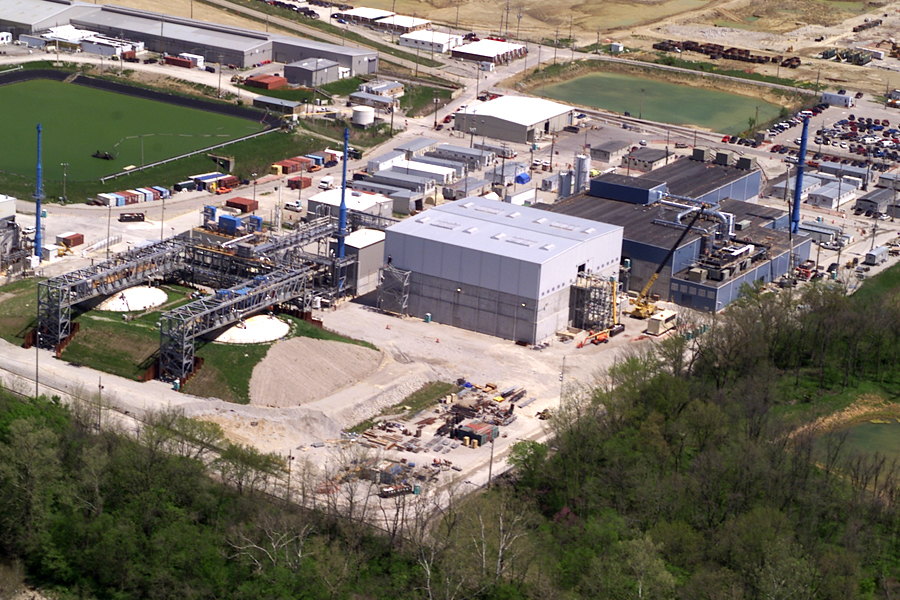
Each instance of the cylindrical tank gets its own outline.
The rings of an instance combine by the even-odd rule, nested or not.
[[[463,439],[463,445],[467,447],[469,446],[469,438],[468,436],[464,436]]]
[[[360,126],[364,126],[373,125],[375,118],[375,110],[373,107],[365,106],[358,106],[353,107],[352,116],[352,124]]]

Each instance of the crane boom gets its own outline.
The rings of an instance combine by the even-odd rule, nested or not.
[[[706,205],[704,204],[698,208],[689,224],[685,228],[675,243],[669,250],[657,267],[655,271],[641,291],[638,297],[634,302],[635,307],[632,312],[632,316],[640,318],[647,318],[653,314],[655,307],[647,301],[647,297],[653,285],[658,278],[662,270],[700,217]]]

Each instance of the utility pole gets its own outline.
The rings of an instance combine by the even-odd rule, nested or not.
[[[520,37],[520,26],[521,20],[523,16],[522,10],[522,6],[520,6],[517,15],[517,21],[516,38],[518,42],[521,38]]]
[[[221,98],[221,88],[222,66],[223,57],[220,53],[218,57],[219,61],[217,66],[218,74],[218,85],[217,98]]]
[[[504,37],[508,38],[509,36],[509,20],[510,4],[509,0],[507,0],[506,11],[506,36]]]
[[[70,164],[64,162],[61,165],[63,169],[63,185],[62,196],[64,202],[67,198],[66,191],[67,168]]]
[[[560,388],[560,409],[562,406],[564,390],[564,381],[565,363],[566,357],[564,356],[562,361],[562,365],[561,370],[559,374]]]
[[[493,463],[494,447],[494,443],[493,434],[492,432],[491,447],[491,453],[489,465],[489,476],[487,484],[487,488],[490,489],[492,480],[492,469]]]
[[[110,241],[111,229],[111,213],[112,203],[108,199],[108,225],[107,229],[106,250],[106,260],[108,261],[109,259],[111,240]]]
[[[554,61],[553,63],[555,66],[557,57],[558,41],[559,29],[557,28],[555,33],[554,50]]]
[[[162,242],[164,238],[164,225],[165,203],[165,199],[163,196],[162,201],[161,221],[160,228],[160,241]]]
[[[102,390],[105,388],[102,384],[102,377],[98,376],[98,418],[96,427],[99,432],[102,426]]]
[[[645,90],[644,88],[641,88],[641,94],[639,110],[639,120],[642,120],[642,107]]]
[[[569,38],[570,42],[570,46],[572,53],[571,61],[574,62],[575,41],[573,35],[573,15],[570,15],[570,33]]]
[[[458,32],[459,28],[459,17],[460,5],[462,0],[458,0],[457,4],[456,13],[456,26],[455,28]]]

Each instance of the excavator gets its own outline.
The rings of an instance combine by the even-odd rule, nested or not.
[[[665,266],[672,257],[679,246],[701,216],[707,205],[701,205],[695,212],[691,221],[684,229],[677,240],[659,264],[655,271],[641,291],[639,295],[632,303],[634,307],[630,313],[631,317],[639,319],[646,319],[652,316],[657,310],[656,305],[648,299],[649,292]]]

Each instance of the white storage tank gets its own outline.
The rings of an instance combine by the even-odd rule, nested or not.
[[[364,126],[373,125],[375,118],[375,110],[373,107],[365,106],[358,106],[353,107],[352,118],[352,124],[360,126]]]

